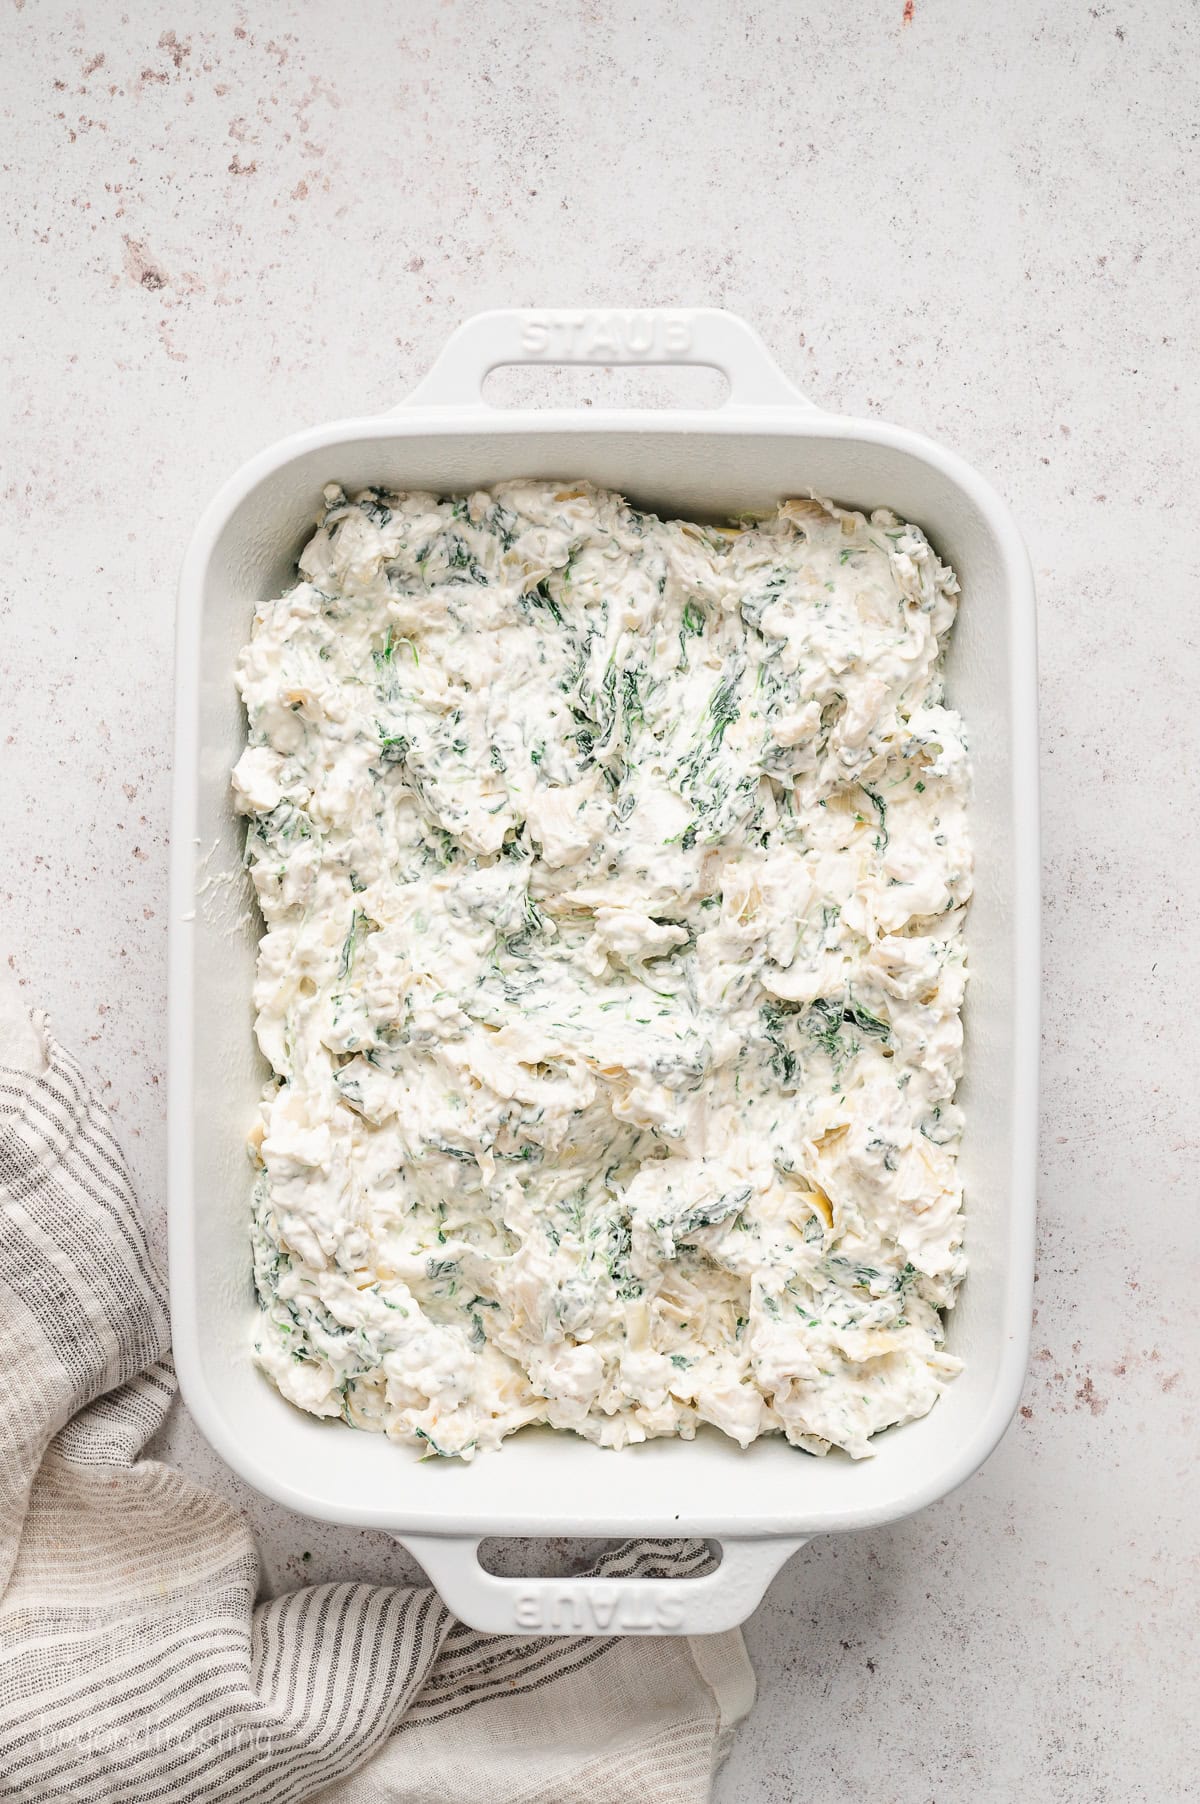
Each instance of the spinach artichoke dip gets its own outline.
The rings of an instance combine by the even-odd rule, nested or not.
[[[777,1430],[806,1452],[866,1455],[875,1432],[928,1412],[959,1363],[943,1351],[943,1316],[964,1273],[958,1153],[965,910],[972,886],[963,723],[944,703],[939,651],[955,615],[957,582],[915,526],[806,499],[727,529],[659,519],[584,483],[514,481],[460,499],[331,488],[293,589],[260,607],[238,669],[250,737],[233,779],[264,924],[255,994],[258,1041],[272,1068],[253,1135],[257,1361],[294,1405],[466,1460],[529,1423],[546,1423],[611,1448],[713,1425],[742,1445]]]

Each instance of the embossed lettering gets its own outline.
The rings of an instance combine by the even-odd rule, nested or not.
[[[587,1598],[578,1598],[572,1591],[565,1591],[557,1596],[553,1601],[548,1612],[550,1619],[556,1629],[566,1629],[576,1632],[586,1628],[586,1614]]]
[[[626,1606],[622,1611],[618,1619],[620,1628],[627,1633],[650,1633],[657,1627],[652,1599],[635,1596],[626,1599]]]
[[[664,348],[668,354],[678,354],[686,352],[691,348],[691,334],[686,320],[677,317],[673,318],[668,317],[664,322]]]
[[[620,322],[609,316],[599,316],[594,324],[588,348],[591,355],[598,357],[604,355],[619,357],[623,354],[627,354],[627,346],[622,343]]]
[[[580,332],[585,329],[588,322],[588,314],[563,314],[554,317],[551,322],[552,332],[556,330],[559,340],[559,355],[569,356],[575,353]]]
[[[617,1613],[619,1601],[608,1595],[603,1596],[594,1596],[589,1599],[590,1610],[594,1626],[601,1631],[606,1631],[612,1624]]]
[[[652,315],[635,313],[627,316],[626,323],[626,346],[629,355],[635,357],[651,355],[654,348],[654,319]]]
[[[540,359],[653,362],[684,355],[692,349],[692,333],[686,317],[676,314],[659,315],[641,310],[623,313],[596,311],[531,316],[522,323],[520,343],[524,356]]]
[[[597,1633],[653,1634],[677,1630],[683,1625],[683,1600],[607,1585],[577,1592],[569,1588],[557,1589],[547,1584],[536,1591],[526,1591],[517,1595],[514,1610],[515,1628],[526,1631],[549,1630],[568,1633],[592,1632]]]
[[[516,1601],[514,1615],[517,1627],[521,1629],[536,1630],[542,1626],[543,1614],[540,1602],[536,1594],[526,1593],[519,1595]]]
[[[672,1599],[662,1599],[658,1602],[656,1610],[657,1623],[660,1630],[667,1631],[677,1629],[682,1626],[683,1618],[682,1604]]]

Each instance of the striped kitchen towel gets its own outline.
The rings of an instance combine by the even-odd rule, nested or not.
[[[246,1804],[320,1798],[323,1804],[518,1804],[689,1804],[709,1797],[713,1772],[753,1696],[753,1678],[739,1633],[695,1639],[530,1639],[482,1636],[454,1620],[433,1591],[348,1583],[317,1586],[255,1604],[260,1574],[250,1531],[238,1510],[178,1472],[140,1455],[174,1397],[165,1285],[150,1256],[125,1163],[104,1110],[75,1063],[21,1007],[7,971],[0,972],[0,1800],[86,1804]],[[700,1544],[629,1544],[601,1561],[601,1569],[688,1573],[708,1558]]]

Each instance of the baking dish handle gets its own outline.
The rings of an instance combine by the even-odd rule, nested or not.
[[[471,1627],[487,1633],[526,1635],[655,1635],[712,1634],[740,1626],[757,1606],[771,1578],[808,1538],[721,1538],[719,1566],[702,1576],[681,1578],[570,1576],[560,1578],[500,1576],[486,1571],[478,1561],[479,1538],[407,1534],[397,1538],[420,1564],[452,1612]]]
[[[813,408],[782,371],[760,337],[745,320],[722,309],[609,309],[493,310],[470,318],[453,333],[429,370],[396,412],[419,406],[458,410],[484,407],[483,385],[491,370],[508,365],[695,365],[716,368],[726,376],[730,390],[725,408]]]

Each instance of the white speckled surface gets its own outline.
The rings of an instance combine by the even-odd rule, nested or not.
[[[761,1700],[717,1785],[720,1804],[950,1804],[980,1799],[1106,1804],[1196,1796],[1193,1630],[1197,1585],[1195,1284],[1197,934],[1200,632],[1189,503],[1197,473],[1200,18],[1188,0],[1143,5],[1015,0],[996,10],[945,0],[670,4],[528,0],[227,4],[0,0],[6,432],[0,598],[0,898],[4,940],[28,989],[100,1073],[161,1243],[166,854],[173,592],[179,552],[201,506],[236,462],[289,429],[396,401],[464,314],[504,303],[717,303],[747,314],[816,400],[924,429],[987,471],[1016,508],[1033,550],[1041,601],[1047,894],[1043,1184],[1035,1354],[1020,1418],[982,1474],[949,1501],[887,1531],[810,1546],[782,1576],[747,1629]],[[222,1470],[180,1412],[166,1437],[169,1453],[246,1505],[273,1578],[401,1576],[407,1565],[383,1537],[327,1531],[258,1501]],[[603,392],[654,399],[654,381],[611,377]],[[599,393],[605,378],[570,376],[557,392]]]

